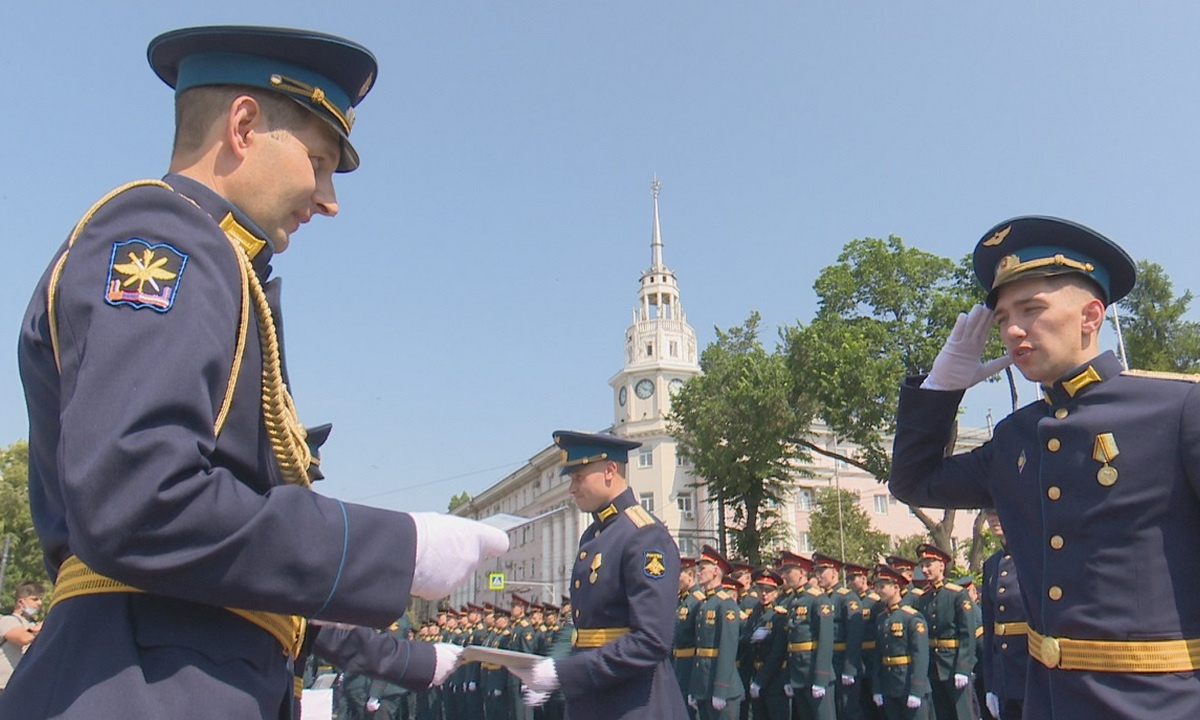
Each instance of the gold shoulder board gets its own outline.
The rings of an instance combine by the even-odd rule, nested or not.
[[[655,523],[654,519],[644,508],[639,505],[633,505],[626,509],[625,513],[638,529]]]
[[[965,589],[963,587],[954,583],[945,583],[944,588],[956,592],[961,592]]]
[[[838,594],[843,595],[845,595],[849,593],[849,589],[842,587],[844,588],[838,588]]]
[[[916,609],[910,606],[901,606],[901,610],[911,615],[915,615],[919,612]]]
[[[1193,374],[1131,369],[1122,372],[1122,375],[1127,375],[1137,377],[1156,379],[1179,381],[1183,382],[1200,383],[1200,374]]]

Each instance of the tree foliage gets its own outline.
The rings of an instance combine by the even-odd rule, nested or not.
[[[787,441],[807,427],[812,417],[797,411],[792,401],[791,378],[781,354],[765,350],[758,337],[760,317],[755,311],[742,326],[723,331],[716,328],[716,340],[702,351],[700,363],[703,374],[688,381],[673,398],[669,429],[678,442],[678,452],[692,464],[710,498],[720,501],[732,514],[732,553],[758,564],[762,548],[786,541],[791,529],[778,510],[790,493],[796,470],[792,463],[808,459],[804,450]]]
[[[891,541],[885,533],[872,529],[869,516],[858,503],[858,497],[850,491],[834,488],[826,488],[818,491],[809,520],[809,541],[816,550],[848,562],[872,568],[888,550]]]
[[[448,511],[452,512],[456,509],[464,504],[469,502],[473,497],[465,490],[460,493],[452,496],[448,504]]]
[[[1189,373],[1200,372],[1200,323],[1184,319],[1193,297],[1190,290],[1175,298],[1172,282],[1161,265],[1140,260],[1137,265],[1137,282],[1132,291],[1116,304],[1120,315],[1120,329],[1129,366],[1137,369]]]
[[[0,472],[3,476],[0,482],[0,549],[7,535],[10,539],[9,557],[3,581],[3,593],[0,597],[0,606],[6,610],[12,607],[14,591],[17,585],[27,581],[37,581],[50,588],[49,579],[44,567],[42,550],[33,527],[30,511],[28,487],[28,467],[29,451],[27,441],[21,440],[0,450]]]

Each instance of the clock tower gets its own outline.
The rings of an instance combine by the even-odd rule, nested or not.
[[[652,182],[653,220],[651,242],[651,265],[641,275],[637,306],[633,311],[632,323],[626,330],[624,342],[624,367],[609,382],[613,389],[614,430],[617,434],[637,439],[644,435],[663,435],[666,431],[666,417],[670,410],[671,395],[688,379],[700,374],[696,336],[682,309],[676,276],[664,265],[658,202],[661,186],[657,179]]]

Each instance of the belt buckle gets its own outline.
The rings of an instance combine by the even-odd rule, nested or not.
[[[1061,660],[1061,647],[1058,639],[1050,636],[1043,636],[1041,643],[1040,651],[1042,663],[1049,668],[1057,668]]]

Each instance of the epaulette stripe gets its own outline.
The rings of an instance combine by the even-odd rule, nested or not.
[[[1200,374],[1179,373],[1171,372],[1130,369],[1122,372],[1121,374],[1136,377],[1187,382],[1194,383],[1200,383]]]
[[[786,616],[789,612],[788,608],[777,606],[774,607],[775,612]]]
[[[654,523],[653,517],[640,505],[632,505],[624,511],[637,528],[641,528]]]
[[[948,590],[959,592],[963,591],[964,589],[963,587],[954,583],[945,583],[943,587]]]
[[[910,614],[914,615],[918,613],[916,609],[911,606],[901,606],[901,610]]]

